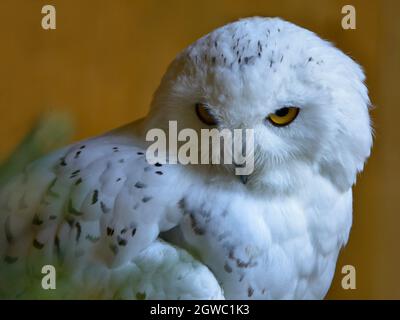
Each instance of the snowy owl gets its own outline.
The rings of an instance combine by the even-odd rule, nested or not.
[[[30,164],[0,191],[0,296],[8,298],[199,299],[319,299],[325,296],[331,284],[339,251],[347,242],[352,222],[352,186],[370,153],[372,138],[368,108],[370,104],[362,70],[353,60],[312,32],[277,18],[254,17],[240,20],[216,29],[182,51],[170,65],[155,94],[147,117],[98,137],[92,138],[54,152]],[[168,131],[170,121],[176,121],[179,130],[190,128],[197,132],[209,128],[233,130],[251,128],[254,133],[254,171],[243,179],[232,171],[235,164],[191,164],[151,163],[145,154],[149,144],[145,135],[152,127]],[[55,284],[48,291],[43,284],[47,265],[54,266]]]

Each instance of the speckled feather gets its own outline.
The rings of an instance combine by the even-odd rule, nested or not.
[[[148,298],[215,298],[222,297],[219,285],[206,267],[194,261],[190,255],[157,239],[159,233],[177,225],[182,212],[177,206],[186,184],[179,179],[179,167],[148,163],[143,150],[135,145],[132,139],[107,135],[85,141],[55,153],[30,165],[1,192],[0,202],[2,206],[1,223],[5,231],[1,236],[1,247],[2,264],[0,276],[8,278],[10,271],[28,266],[38,278],[41,266],[47,263],[69,270],[70,276],[65,279],[65,286],[69,283],[73,290],[53,293],[55,297],[137,298],[136,294]],[[2,279],[0,292],[6,297],[33,297],[27,289],[31,281],[23,283]]]

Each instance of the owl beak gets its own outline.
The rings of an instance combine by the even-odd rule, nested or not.
[[[249,179],[250,175],[246,174],[248,175],[237,175],[240,180],[242,183],[242,184],[246,185]],[[236,164],[234,161],[233,165],[234,163],[235,168],[242,168],[243,166],[244,165]]]
[[[239,178],[244,185],[247,184],[249,177],[248,175],[240,175]]]

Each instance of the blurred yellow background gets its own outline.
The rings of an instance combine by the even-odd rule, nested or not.
[[[314,31],[324,38],[330,40],[365,67],[371,99],[376,107],[372,112],[376,136],[372,155],[354,190],[354,223],[349,244],[342,252],[333,285],[327,297],[335,299],[370,298],[400,298],[400,216],[399,193],[400,128],[398,124],[400,93],[398,78],[400,71],[400,1],[282,0],[185,0],[101,1],[55,0],[51,1],[27,0],[1,0],[0,5],[0,37],[1,41],[0,60],[0,159],[4,158],[28,131],[35,119],[45,110],[62,110],[70,112],[76,121],[76,139],[99,134],[145,115],[153,93],[168,64],[179,51],[198,38],[217,27],[241,17],[257,15],[266,16],[278,16]],[[41,28],[41,7],[46,4],[55,5],[57,12],[57,30],[46,31]],[[341,267],[346,264],[355,265],[357,272],[357,290],[343,290],[341,286]],[[357,14],[357,30],[343,30],[341,26],[341,7],[347,4],[354,4]]]

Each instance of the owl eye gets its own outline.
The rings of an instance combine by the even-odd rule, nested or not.
[[[195,106],[196,113],[198,117],[201,121],[207,125],[212,126],[216,125],[217,123],[214,117],[210,114],[209,109],[207,105],[202,103],[197,103]]]
[[[299,113],[300,108],[294,107],[284,107],[282,108],[277,110],[273,113],[270,114],[267,118],[270,122],[272,124],[275,126],[285,126],[289,124],[295,120]]]

